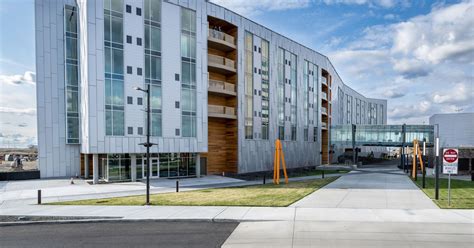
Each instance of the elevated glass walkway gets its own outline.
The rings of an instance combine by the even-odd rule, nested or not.
[[[331,145],[342,146],[371,146],[394,147],[413,146],[413,140],[416,139],[422,142],[425,141],[427,147],[432,147],[434,144],[434,125],[335,125],[331,127],[331,137],[330,135]]]

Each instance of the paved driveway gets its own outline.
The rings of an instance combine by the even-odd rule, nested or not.
[[[361,169],[340,178],[334,182],[293,204],[292,207],[319,208],[352,208],[375,209],[436,209],[438,208],[404,173],[394,166],[382,166],[373,168]]]

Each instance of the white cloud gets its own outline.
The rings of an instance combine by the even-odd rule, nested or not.
[[[410,5],[410,1],[406,0],[322,0],[324,3],[329,5],[336,4],[357,5],[367,5],[370,7],[374,7],[391,8],[399,5],[405,7]]]
[[[448,89],[442,92],[436,92],[432,95],[432,99],[434,103],[443,104],[445,103],[450,104],[458,104],[456,103],[462,104],[470,101],[472,105],[474,98],[474,94],[472,82],[471,84],[462,83],[458,83],[451,86],[448,85]]]
[[[9,147],[7,148],[16,147],[14,148],[21,147],[26,147],[30,145],[36,145],[37,141],[36,137],[32,136],[29,136],[18,133],[9,133],[11,134],[0,133],[0,147],[5,148]]]
[[[408,79],[427,76],[431,71],[431,68],[423,62],[416,59],[409,59],[404,58],[400,59],[394,59],[393,64],[394,62],[394,70],[400,73],[404,78]]]
[[[23,84],[35,85],[36,77],[35,73],[31,71],[27,71],[22,75],[18,75],[20,74],[14,75],[0,75],[0,84],[20,85]]]
[[[429,116],[436,113],[465,112],[474,110],[474,13],[474,0],[470,0],[450,5],[441,4],[435,5],[429,14],[414,17],[399,23],[371,26],[366,28],[358,39],[329,54],[344,81],[360,92],[371,97],[381,97],[389,99],[389,122],[396,122],[419,123],[426,122]],[[348,37],[340,37],[339,40],[348,40]]]
[[[0,106],[0,113],[10,114],[23,115],[36,115],[36,109],[34,108],[16,108],[6,107]]]
[[[242,15],[255,15],[261,12],[266,11],[275,11],[293,9],[297,9],[309,7],[311,0],[210,0],[212,2],[225,7]]]
[[[427,63],[437,64],[447,60],[466,61],[472,61],[474,54],[474,1],[466,1],[446,7],[439,7],[427,15],[417,16],[407,21],[393,25],[394,37],[392,51],[393,53],[416,58]]]

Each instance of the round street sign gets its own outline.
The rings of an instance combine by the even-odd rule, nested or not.
[[[444,151],[443,158],[447,163],[453,163],[457,161],[458,159],[458,152],[456,150],[452,149],[448,149]]]

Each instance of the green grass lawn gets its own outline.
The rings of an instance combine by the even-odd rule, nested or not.
[[[331,178],[317,179],[295,182],[291,182],[287,185],[283,183],[279,185],[271,184],[248,186],[210,189],[173,193],[154,194],[149,197],[152,205],[192,206],[249,206],[286,207],[338,178],[336,177],[329,177]],[[135,196],[101,199],[85,200],[51,203],[53,205],[143,205],[145,201],[145,194],[139,196]]]
[[[474,182],[468,181],[451,179],[451,206],[448,206],[448,179],[440,179],[439,200],[435,200],[435,178],[426,178],[426,188],[422,189],[422,180],[419,176],[418,179],[415,183],[423,190],[427,196],[431,198],[440,208],[467,209],[474,209]]]

